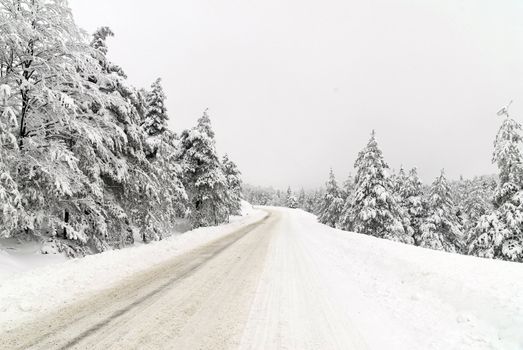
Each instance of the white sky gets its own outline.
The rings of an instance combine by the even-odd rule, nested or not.
[[[431,181],[443,167],[452,178],[495,172],[491,162],[492,145],[500,120],[495,111],[514,98],[513,114],[523,116],[523,0],[218,0],[69,0],[78,25],[91,32],[102,24],[111,27],[117,36],[110,41],[110,55],[113,61],[123,67],[136,86],[149,86],[156,77],[162,77],[167,95],[172,128],[177,131],[192,126],[205,108],[209,107],[218,142],[219,153],[229,153],[243,171],[245,182],[284,188],[288,185],[311,187],[323,184],[332,165],[341,181],[351,171],[358,152],[364,147],[373,127],[388,164],[395,168],[417,166],[424,181]]]

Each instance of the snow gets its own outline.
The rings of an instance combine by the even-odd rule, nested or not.
[[[0,329],[7,329],[23,322],[40,316],[54,310],[59,306],[65,306],[85,298],[93,293],[107,288],[134,274],[191,250],[203,244],[224,236],[243,226],[261,220],[267,213],[256,209],[246,202],[242,202],[242,216],[233,216],[229,224],[213,227],[202,228],[172,236],[167,239],[145,245],[141,244],[120,250],[109,251],[79,259],[66,260],[62,255],[43,255],[38,253],[40,245],[36,243],[30,244],[24,243],[20,249],[13,241],[2,240],[0,248]]]
[[[41,244],[34,242],[21,242],[16,239],[0,239],[0,285],[9,278],[34,269],[41,266],[51,265],[63,262],[67,260],[64,256],[56,254],[40,254]]]
[[[472,350],[493,349],[520,350],[523,344],[523,264],[484,259],[425,249],[368,236],[334,229],[318,223],[316,217],[300,210],[267,207],[273,216],[266,224],[264,234],[252,237],[268,237],[269,241],[265,259],[254,265],[264,265],[249,303],[250,312],[241,337],[239,349],[385,349],[389,350],[448,349]],[[0,281],[0,329],[7,329],[21,322],[75,302],[163,261],[227,234],[241,226],[260,219],[266,214],[242,202],[245,217],[236,217],[229,225],[200,229],[147,245],[114,251],[19,272]],[[238,295],[233,292],[225,302],[233,305]]]
[[[1,84],[0,87],[0,100],[4,106],[6,103],[8,98],[10,97],[11,93],[11,89],[9,85],[5,84]]]
[[[483,259],[431,250],[333,229],[317,223],[314,216],[298,210],[276,209],[285,216],[271,245],[266,265],[256,295],[243,339],[241,349],[275,348],[306,349],[462,349],[501,349],[514,350],[523,348],[523,264]]]

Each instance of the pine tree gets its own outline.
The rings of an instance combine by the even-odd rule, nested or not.
[[[451,195],[451,191],[445,176],[444,171],[442,171],[440,176],[436,178],[430,189],[428,204],[428,210],[427,217],[421,227],[421,235],[419,245],[423,247],[450,252],[460,252],[463,244],[462,240],[463,236],[457,217],[454,212],[455,206]]]
[[[92,40],[90,46],[99,54],[95,56],[99,61],[99,63],[105,73],[109,74],[114,73],[118,76],[125,78],[127,78],[122,68],[109,61],[107,58],[108,51],[107,39],[110,37],[114,37],[114,32],[108,27],[105,26],[98,29],[94,32],[92,36]]]
[[[314,215],[319,215],[321,210],[321,206],[325,191],[323,188],[319,188],[321,189],[316,190],[312,196],[312,209],[311,213],[316,214]]]
[[[91,42],[76,26],[66,1],[30,0],[4,1],[0,5],[0,86],[0,196],[2,236],[26,236],[51,242],[68,255],[83,255],[129,244],[134,241],[133,230],[136,226],[142,231],[144,240],[161,239],[167,227],[171,227],[175,217],[183,214],[185,193],[179,178],[180,166],[173,161],[177,146],[176,136],[165,129],[151,137],[141,126],[149,110],[145,93],[129,85],[122,69],[107,59],[108,48],[106,40],[115,34],[105,26],[95,32]],[[150,144],[154,145],[154,152],[148,152]]]
[[[340,224],[342,229],[408,243],[412,243],[412,238],[405,233],[401,221],[400,212],[393,193],[393,185],[387,172],[388,166],[384,161],[382,153],[377,144],[374,131],[367,145],[360,153],[355,163],[356,172],[354,193],[345,204]]]
[[[392,191],[394,195],[396,201],[398,205],[398,211],[405,233],[412,237],[413,237],[413,231],[410,225],[410,220],[406,206],[404,202],[405,200],[405,195],[404,190],[406,187],[408,178],[402,165],[397,173],[393,173],[390,177],[392,185]]]
[[[10,110],[16,119],[17,164],[11,177],[17,183],[23,209],[23,214],[16,229],[9,234],[23,234],[35,237],[47,238],[63,242],[61,249],[71,255],[106,249],[110,230],[107,229],[106,211],[102,199],[104,190],[100,176],[110,173],[117,177],[123,176],[127,166],[115,156],[115,152],[125,144],[125,137],[117,124],[99,111],[109,105],[119,103],[119,98],[101,92],[98,83],[103,80],[103,73],[96,59],[97,51],[90,47],[81,31],[76,27],[69,9],[63,1],[20,0],[16,1],[5,1],[0,4],[0,44],[3,48],[0,54],[0,64],[3,82],[13,92],[10,101]]]
[[[158,191],[157,200],[152,202],[152,207],[144,207],[143,203],[137,210],[144,210],[152,216],[147,219],[150,224],[154,224],[156,227],[142,226],[142,236],[145,241],[161,238],[161,232],[169,232],[178,219],[184,217],[188,198],[182,180],[182,169],[180,165],[176,160],[178,149],[178,141],[176,135],[168,129],[159,135],[154,137],[157,141],[155,146],[156,150],[154,158],[148,158],[151,165],[151,170],[150,174],[155,180],[154,186],[162,189]],[[149,231],[153,228],[153,232]]]
[[[344,204],[347,200],[352,194],[354,190],[355,185],[354,181],[354,177],[350,173],[348,177],[343,183],[343,185],[341,191],[341,196],[344,202]]]
[[[304,188],[302,187],[300,190],[297,200],[298,202],[298,207],[304,210],[305,210],[306,204],[306,200],[307,198],[306,193]]]
[[[463,223],[464,231],[469,238],[473,235],[474,230],[482,216],[492,212],[494,208],[492,202],[494,190],[497,185],[494,180],[483,177],[479,177],[466,181],[465,190],[461,205],[461,215]]]
[[[230,160],[227,154],[222,159],[223,170],[226,178],[227,184],[227,204],[230,215],[241,215],[242,185],[241,174],[237,166],[234,162]]]
[[[298,207],[298,201],[296,197],[293,193],[291,188],[289,186],[286,193],[285,202],[285,206],[292,209],[297,209]]]
[[[317,206],[316,201],[316,193],[314,192],[310,192],[306,194],[306,197],[304,207],[303,209],[308,212],[312,214],[314,214]]]
[[[413,168],[409,173],[407,182],[407,186],[404,190],[403,199],[404,197],[404,204],[407,209],[407,213],[409,217],[410,225],[415,243],[419,245],[419,241],[421,236],[421,228],[426,212],[426,203],[424,199],[422,183],[418,176],[417,169]]]
[[[17,119],[9,104],[9,100],[11,96],[11,88],[7,85],[0,85],[0,204],[0,237],[11,237],[18,227],[19,222],[24,213],[21,201],[21,196],[18,190],[18,185],[14,178],[15,161],[19,155],[18,143],[16,141],[16,137]]]
[[[493,163],[497,164],[499,171],[499,183],[495,192],[493,201],[494,211],[481,217],[471,238],[469,252],[482,257],[495,258],[516,261],[523,261],[523,177],[522,156],[520,148],[521,142],[521,124],[510,116],[508,110],[504,111],[505,118],[497,134],[494,145]]]
[[[161,79],[159,78],[151,85],[151,91],[147,94],[146,101],[146,105],[147,111],[143,123],[143,127],[150,136],[155,136],[164,132],[167,128],[168,117],[165,102],[165,94],[161,85]]]
[[[422,184],[418,176],[416,168],[411,169],[407,176],[402,166],[395,179],[395,191],[400,208],[403,226],[406,233],[413,238],[415,244],[419,244],[421,233],[421,227],[425,214],[425,202],[423,197]]]
[[[184,130],[181,136],[179,153],[176,160],[182,165],[183,182],[188,195],[190,213],[189,217],[193,227],[210,226],[228,221],[227,192],[227,181],[222,169],[223,169],[217,154],[214,136],[207,110],[198,121],[197,126],[189,130]]]
[[[329,175],[329,179],[326,184],[325,189],[325,193],[323,199],[321,203],[320,210],[318,217],[319,222],[329,226],[335,228],[338,221],[339,221],[341,213],[343,209],[343,201],[341,192],[336,181],[334,173],[331,168]]]
[[[172,221],[164,222],[163,218],[172,217],[172,208],[181,205],[185,193],[179,189],[180,182],[176,170],[170,173],[169,182],[161,181],[167,177],[162,173],[166,168],[157,167],[166,163],[155,156],[161,146],[164,151],[163,157],[170,145],[161,144],[164,139],[161,134],[151,138],[141,126],[147,112],[147,104],[141,92],[128,84],[123,70],[108,60],[106,39],[114,34],[108,27],[102,27],[94,34],[91,44],[103,75],[95,79],[90,78],[102,93],[111,98],[107,104],[95,107],[96,113],[115,123],[120,130],[119,134],[123,141],[120,146],[112,150],[114,160],[116,164],[109,167],[100,166],[102,170],[99,182],[103,190],[103,214],[108,224],[106,241],[111,245],[121,247],[134,241],[132,227],[137,227],[144,242],[162,239],[165,226],[172,226]],[[103,162],[103,157],[87,156],[84,164]],[[173,192],[177,192],[179,202],[175,204],[168,200]],[[173,205],[166,207],[166,202]],[[173,187],[166,188],[170,183]]]

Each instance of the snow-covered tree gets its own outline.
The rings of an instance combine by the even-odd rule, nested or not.
[[[521,124],[509,115],[506,110],[504,120],[495,139],[493,161],[499,168],[499,183],[494,195],[494,211],[481,217],[471,238],[470,253],[483,257],[504,259],[515,261],[523,261],[523,169],[521,149]]]
[[[477,177],[471,180],[465,180],[463,185],[458,187],[464,187],[464,193],[462,196],[462,201],[459,205],[460,211],[460,216],[464,232],[469,238],[473,237],[473,233],[477,224],[482,216],[488,214],[493,211],[494,207],[492,202],[495,188],[497,187],[495,180],[490,177],[482,176],[484,177]]]
[[[344,201],[342,197],[342,194],[337,184],[333,170],[331,168],[329,175],[329,179],[326,184],[324,196],[322,201],[320,205],[320,209],[318,217],[318,221],[321,223],[329,226],[335,228],[340,218],[341,213],[343,209]]]
[[[316,213],[316,209],[318,206],[316,202],[317,198],[316,195],[316,191],[312,192],[313,191],[309,191],[306,195],[305,201],[303,209],[308,212],[314,214]]]
[[[349,174],[348,178],[343,182],[343,186],[340,190],[340,194],[344,202],[344,204],[353,192],[355,187],[354,178],[352,174]]]
[[[12,1],[3,1],[0,5],[0,64],[2,84],[9,86],[12,93],[10,100],[10,110],[16,118],[17,130],[15,135],[18,146],[16,168],[12,174],[18,186],[24,213],[17,228],[18,233],[64,240],[63,250],[71,254],[103,250],[107,245],[108,230],[102,200],[104,188],[100,179],[104,171],[118,177],[125,173],[126,166],[115,156],[115,152],[125,144],[125,136],[113,120],[98,111],[112,104],[119,104],[117,97],[103,93],[97,82],[102,81],[104,75],[96,58],[98,52],[89,46],[87,39],[76,26],[65,1],[27,0]],[[95,159],[101,160],[96,165]]]
[[[147,112],[147,105],[142,91],[130,86],[122,69],[108,60],[106,39],[114,34],[108,27],[102,27],[94,34],[91,45],[104,76],[89,79],[98,85],[101,92],[113,99],[103,106],[94,105],[94,111],[115,123],[120,130],[124,141],[121,146],[113,150],[114,158],[119,164],[114,167],[101,167],[100,182],[103,188],[103,206],[105,219],[109,224],[109,235],[107,239],[112,246],[123,246],[133,241],[132,227],[137,227],[144,242],[163,238],[163,227],[170,224],[162,219],[171,216],[173,207],[165,207],[166,195],[178,191],[179,182],[178,173],[170,172],[170,182],[160,182],[167,177],[163,173],[166,169],[157,166],[166,163],[156,157],[159,147],[163,146],[165,158],[165,151],[170,145],[162,145],[163,140],[162,135],[149,136],[141,126]],[[104,161],[103,158],[91,156],[85,163]],[[115,173],[112,169],[121,169],[121,173]],[[175,186],[166,189],[167,183]],[[179,192],[180,202],[184,194]],[[149,151],[154,147],[154,152]]]
[[[241,215],[242,186],[241,173],[235,163],[229,159],[227,153],[222,160],[223,170],[226,178],[227,186],[227,204],[230,215]]]
[[[414,238],[414,243],[418,245],[421,235],[421,226],[425,213],[425,204],[423,196],[422,184],[418,176],[416,168],[411,169],[408,175],[407,175],[402,167],[395,178],[395,191],[400,208],[402,220],[405,232],[410,236]]]
[[[177,158],[182,167],[183,180],[188,196],[190,213],[189,217],[193,227],[216,225],[227,221],[229,212],[227,205],[227,190],[228,186],[226,177],[222,170],[222,166],[216,151],[215,136],[206,110],[198,122],[197,126],[189,130],[185,130],[181,135],[179,152]]]
[[[127,77],[123,71],[123,69],[117,65],[107,59],[108,50],[107,40],[109,37],[113,37],[114,35],[113,31],[108,27],[104,26],[99,28],[94,32],[92,36],[91,47],[99,54],[95,56],[99,61],[99,63],[105,73],[113,73],[118,76],[126,78]]]
[[[152,207],[137,209],[140,210],[146,210],[149,215],[149,226],[142,227],[142,239],[145,238],[145,241],[161,238],[161,232],[168,232],[173,226],[178,219],[184,217],[187,203],[187,195],[182,180],[182,167],[176,160],[178,149],[177,139],[175,134],[171,130],[167,130],[161,134],[153,137],[156,141],[155,150],[156,148],[155,156],[148,159],[151,165],[150,174],[155,180],[154,186],[162,190],[158,190],[157,201],[152,201]]]
[[[451,195],[451,191],[445,176],[444,171],[442,171],[439,177],[436,178],[431,187],[427,204],[427,216],[421,227],[421,236],[419,240],[419,245],[423,247],[450,252],[460,252],[463,245],[463,234],[456,215],[455,214],[455,206]]]
[[[388,167],[379,148],[373,131],[367,146],[360,152],[355,163],[356,172],[354,193],[345,204],[340,223],[341,228],[347,230],[408,243],[412,243],[412,238],[406,234],[403,228],[399,209],[393,191],[393,185],[387,172]]]
[[[167,128],[168,117],[165,102],[165,94],[162,87],[160,77],[151,85],[151,91],[147,94],[146,101],[146,105],[147,111],[143,123],[143,127],[150,136],[155,136],[164,132]]]
[[[9,100],[11,96],[11,88],[7,85],[0,85],[0,237],[8,237],[12,235],[18,227],[20,218],[23,217],[23,210],[21,202],[21,196],[18,190],[18,185],[14,178],[15,174],[13,172],[15,168],[16,160],[19,155],[18,144],[16,140],[17,119],[9,104]]]
[[[306,195],[305,189],[302,187],[300,190],[300,191],[297,198],[298,203],[298,207],[305,210],[307,196]]]
[[[292,187],[288,187],[286,194],[285,201],[285,206],[288,206],[286,207],[294,209],[298,208],[298,200],[296,196],[294,194],[291,188]]]

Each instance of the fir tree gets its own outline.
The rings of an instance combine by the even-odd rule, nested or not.
[[[150,136],[156,136],[166,131],[168,119],[167,110],[165,104],[165,94],[161,85],[161,79],[159,78],[151,85],[151,91],[147,94],[146,101],[146,112],[145,119],[143,123],[143,127]]]
[[[95,31],[92,36],[91,46],[98,54],[94,56],[99,60],[99,63],[105,73],[109,74],[114,73],[118,76],[125,78],[128,78],[123,71],[123,69],[111,62],[107,58],[108,51],[107,39],[114,36],[114,32],[108,27],[105,26],[100,28]]]
[[[18,144],[16,140],[17,119],[15,114],[8,103],[11,96],[11,88],[7,85],[0,85],[0,204],[0,237],[9,237],[15,233],[19,225],[19,221],[23,216],[23,209],[21,201],[21,196],[18,190],[18,185],[15,180],[16,175],[14,172],[16,159],[19,155]]]
[[[450,252],[460,252],[462,248],[462,232],[457,217],[454,212],[455,207],[452,198],[450,189],[445,176],[444,171],[442,171],[440,176],[433,183],[429,193],[427,217],[421,227],[421,236],[418,244],[423,247]]]
[[[497,134],[494,145],[493,162],[497,164],[499,171],[499,183],[495,192],[493,202],[495,211],[481,217],[474,231],[469,249],[470,253],[483,257],[504,259],[515,261],[523,261],[523,178],[522,155],[520,150],[521,142],[521,124],[510,116],[507,110],[504,111],[505,118]]]
[[[91,42],[76,26],[66,2],[41,0],[4,1],[0,5],[0,86],[0,198],[2,208],[0,222],[3,236],[24,236],[53,242],[61,251],[71,255],[81,255],[124,246],[134,241],[133,229],[138,226],[147,240],[161,239],[166,227],[171,227],[175,216],[183,214],[185,193],[179,178],[180,168],[172,159],[177,152],[175,135],[166,131],[152,137],[140,126],[148,110],[144,93],[128,84],[124,71],[107,59],[108,48],[106,40],[114,34],[109,28],[103,27],[96,31]],[[155,153],[146,152],[150,141],[155,147]]]
[[[289,208],[294,209],[298,208],[298,201],[296,197],[293,193],[291,188],[289,186],[286,193],[285,202],[285,206],[287,206]]]
[[[401,168],[396,178],[395,192],[396,192],[399,205],[401,209],[401,216],[405,232],[410,236],[414,238],[414,243],[419,244],[421,233],[421,227],[425,214],[425,202],[423,197],[422,184],[418,176],[416,168],[411,169],[407,176],[403,168]]]
[[[297,200],[298,200],[298,207],[305,210],[306,204],[306,200],[307,198],[306,193],[304,188],[302,187],[300,190]]]
[[[226,178],[227,184],[227,202],[228,210],[231,215],[240,215],[241,213],[242,186],[241,174],[237,167],[235,163],[229,159],[228,155],[224,155],[222,160],[223,170]]]
[[[176,160],[178,149],[178,141],[176,136],[171,130],[167,130],[156,138],[160,138],[157,142],[155,158],[149,159],[151,166],[151,176],[153,176],[155,181],[154,186],[162,190],[158,191],[157,200],[152,202],[153,207],[138,209],[139,210],[146,210],[151,216],[147,221],[152,222],[156,227],[142,226],[142,236],[145,241],[157,238],[161,238],[161,231],[168,232],[173,226],[177,220],[185,215],[187,200],[187,195],[182,180],[182,168]],[[150,232],[151,229],[157,232]]]
[[[412,243],[412,238],[405,233],[401,222],[400,212],[393,193],[393,185],[387,172],[388,166],[384,161],[382,153],[377,144],[374,131],[366,147],[360,152],[355,164],[356,172],[354,193],[345,204],[340,224],[341,228],[347,230],[408,243]]]
[[[216,150],[214,135],[209,117],[206,110],[203,115],[198,121],[197,126],[189,130],[183,131],[180,142],[180,148],[177,160],[182,165],[183,182],[188,195],[190,213],[189,217],[193,227],[210,226],[228,221],[227,192],[228,185],[219,159]]]
[[[325,193],[322,201],[320,207],[318,218],[319,222],[334,228],[339,220],[343,207],[344,202],[343,201],[341,192],[336,181],[334,173],[331,168],[329,175],[329,179],[326,184],[325,189]]]
[[[99,111],[106,106],[120,103],[119,98],[100,91],[98,82],[103,81],[104,73],[95,59],[97,52],[90,47],[81,31],[76,27],[69,9],[63,1],[21,0],[2,2],[0,14],[0,44],[3,48],[0,57],[3,81],[13,93],[10,99],[10,111],[16,118],[17,167],[11,174],[18,187],[24,214],[20,219],[17,231],[9,234],[22,234],[62,241],[61,250],[71,255],[103,250],[108,247],[107,210],[102,201],[104,189],[101,178],[104,173],[120,177],[126,172],[127,165],[116,157],[116,152],[125,145],[125,138],[119,126]]]
[[[343,183],[343,185],[340,193],[342,198],[344,202],[344,204],[347,200],[352,194],[354,190],[355,185],[354,182],[354,178],[351,173]]]
[[[492,179],[477,177],[470,181],[466,181],[465,195],[463,197],[463,202],[461,205],[463,227],[465,232],[469,238],[473,236],[473,232],[481,217],[493,211],[494,208],[492,202],[494,190],[497,185]]]
[[[120,128],[123,141],[121,145],[113,150],[116,165],[104,168],[101,164],[100,184],[103,189],[104,216],[109,224],[107,241],[112,245],[123,246],[133,241],[132,227],[137,227],[144,242],[162,239],[165,227],[172,225],[172,221],[164,222],[164,218],[173,216],[173,210],[179,210],[184,194],[180,188],[179,173],[175,171],[170,172],[169,182],[161,182],[166,178],[164,173],[165,169],[160,166],[167,164],[155,156],[160,147],[164,150],[163,157],[169,157],[164,153],[170,146],[162,143],[165,139],[158,135],[150,137],[141,126],[147,112],[146,102],[141,92],[128,84],[124,71],[106,58],[108,50],[106,39],[114,34],[108,27],[102,27],[93,36],[91,45],[95,51],[103,76],[95,79],[89,78],[97,84],[100,91],[111,98],[110,102],[102,106],[94,105],[94,111],[110,120]],[[85,164],[96,163],[104,160],[93,156],[85,159]],[[174,203],[167,199],[172,193],[177,193],[178,202]],[[127,232],[123,237],[121,232]]]
[[[306,194],[306,197],[304,207],[303,209],[308,212],[314,214],[316,211],[317,204],[316,203],[316,196],[315,192],[310,192]]]

